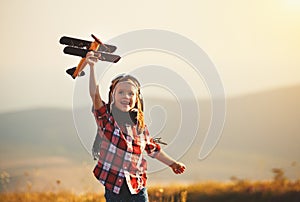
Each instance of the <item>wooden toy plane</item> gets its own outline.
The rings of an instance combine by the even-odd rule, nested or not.
[[[94,41],[88,41],[64,36],[60,38],[60,44],[66,45],[68,46],[64,48],[63,53],[77,56],[81,56],[82,58],[77,66],[66,70],[67,73],[72,76],[73,80],[74,79],[78,76],[82,76],[84,75],[83,68],[84,70],[84,65],[83,65],[86,59],[86,54],[90,51],[94,51],[96,56],[99,60],[116,63],[120,60],[121,56],[110,54],[113,53],[117,48],[118,47],[112,45],[104,44],[96,37],[93,34],[91,35],[94,39]]]

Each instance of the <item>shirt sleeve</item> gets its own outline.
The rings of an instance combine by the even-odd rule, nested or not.
[[[150,138],[149,132],[146,126],[145,125],[144,134],[146,139],[146,143],[145,150],[150,157],[155,158],[157,154],[158,154],[161,149],[160,145],[158,143],[154,142],[153,138],[151,136]]]
[[[108,105],[104,103],[102,107],[98,109],[94,109],[94,107],[92,107],[92,112],[94,115],[98,129],[102,130],[104,132],[112,132],[113,130],[114,122],[113,118],[109,112],[108,109]]]

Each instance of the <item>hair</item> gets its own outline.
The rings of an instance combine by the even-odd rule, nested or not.
[[[117,76],[116,78],[111,81],[111,85],[109,89],[109,93],[108,104],[110,106],[110,110],[112,110],[112,106],[114,102],[114,92],[117,84],[121,82],[125,82],[127,81],[131,82],[135,85],[137,89],[137,93],[136,98],[137,96],[136,102],[134,106],[134,109],[137,110],[137,123],[139,131],[142,131],[144,128],[145,127],[144,118],[143,107],[144,109],[143,103],[143,99],[140,90],[140,84],[138,80],[134,77],[130,75],[124,74]]]

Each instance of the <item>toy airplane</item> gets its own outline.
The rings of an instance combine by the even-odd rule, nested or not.
[[[90,51],[94,51],[96,56],[99,60],[116,63],[120,60],[121,56],[110,54],[113,53],[117,48],[118,47],[112,45],[104,44],[96,37],[92,34],[91,36],[94,38],[94,42],[73,38],[64,36],[60,38],[60,44],[67,45],[69,45],[68,46],[64,48],[63,53],[77,56],[81,56],[82,58],[77,66],[66,70],[67,73],[72,76],[74,80],[77,76],[81,76],[85,75],[83,71],[84,67],[83,65],[86,59],[86,54]]]

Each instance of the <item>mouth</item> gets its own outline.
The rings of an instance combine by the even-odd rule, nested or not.
[[[121,101],[121,103],[120,101],[121,105],[126,106],[130,106],[130,102],[128,101]]]

